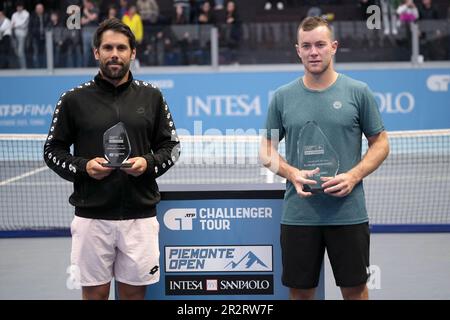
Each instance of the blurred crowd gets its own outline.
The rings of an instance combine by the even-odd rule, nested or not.
[[[0,68],[46,68],[47,61],[46,32],[52,31],[50,40],[53,45],[53,59],[54,67],[92,67],[96,65],[92,53],[91,45],[93,33],[100,22],[105,19],[115,17],[120,19],[129,26],[135,35],[138,43],[138,62],[142,65],[172,65],[209,64],[210,60],[208,27],[217,26],[219,31],[219,41],[224,51],[224,63],[234,63],[242,38],[242,23],[247,22],[239,9],[244,0],[119,0],[113,1],[91,0],[79,0],[15,1],[3,0],[0,5]],[[355,6],[361,10],[361,19],[367,19],[367,7],[375,4],[381,6],[384,35],[396,35],[401,27],[420,19],[426,20],[447,18],[447,12],[440,12],[431,0],[357,0]],[[335,13],[325,8],[337,8],[343,0],[326,0],[312,1],[286,0],[284,1],[254,1],[255,11],[266,13],[288,11],[299,6],[308,7],[307,15],[323,15],[331,20],[335,19]],[[68,17],[79,15],[79,28],[69,28],[67,24]],[[201,30],[197,26],[205,26],[206,32],[200,37]],[[250,5],[247,1],[246,5],[247,11]],[[170,1],[170,10],[166,9]],[[160,10],[164,2],[164,10]]]

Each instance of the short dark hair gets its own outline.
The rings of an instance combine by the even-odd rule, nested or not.
[[[327,20],[321,17],[317,16],[312,16],[314,17],[306,17],[299,25],[297,34],[297,36],[300,31],[300,30],[307,31],[311,31],[318,27],[323,26],[324,26],[328,29],[330,33],[331,39],[333,39],[333,32]]]
[[[134,50],[136,47],[136,40],[134,35],[130,28],[120,20],[116,18],[112,18],[106,20],[101,23],[94,34],[93,43],[94,48],[98,49],[100,47],[103,33],[109,30],[116,32],[121,33],[126,36],[129,40],[130,49]]]

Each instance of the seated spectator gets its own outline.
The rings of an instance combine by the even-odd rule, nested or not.
[[[422,20],[430,20],[439,19],[439,15],[437,9],[432,2],[432,0],[422,0],[418,8],[419,14],[419,19]]]
[[[174,3],[175,11],[175,17],[177,22],[174,24],[188,24],[190,23],[191,9],[191,5],[189,0],[174,0],[173,3]],[[181,19],[180,13],[185,16]]]
[[[178,5],[175,5],[175,9],[174,16],[172,20],[172,24],[177,24],[175,25],[182,24],[189,24],[189,20],[188,15],[187,15],[185,10],[187,10],[186,7],[180,4],[176,4]]]
[[[214,13],[211,9],[211,5],[210,2],[206,1],[202,4],[199,15],[197,19],[198,23],[201,24],[215,24],[216,22],[216,18]]]
[[[154,0],[138,0],[136,4],[137,8],[138,11],[141,17],[144,24],[144,25],[148,25],[157,24],[158,22],[160,11],[158,3]]]

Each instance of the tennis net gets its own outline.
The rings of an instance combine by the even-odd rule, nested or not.
[[[450,225],[450,130],[444,130],[389,132],[391,151],[390,155],[380,168],[364,180],[367,204],[371,224],[380,225],[412,225],[416,224],[437,225]],[[67,229],[73,216],[73,208],[67,201],[73,189],[71,183],[67,182],[48,169],[42,159],[42,152],[46,135],[0,135],[0,231]],[[179,185],[179,191],[189,190],[188,184],[212,184],[216,185],[245,184],[280,183],[284,180],[261,167],[258,160],[259,137],[255,136],[180,136],[182,150],[179,162],[163,176],[158,179],[159,185],[170,184]],[[280,143],[280,153],[284,155],[284,144]],[[367,148],[367,142],[363,140],[363,154]]]

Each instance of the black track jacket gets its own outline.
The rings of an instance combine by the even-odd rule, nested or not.
[[[69,200],[75,207],[75,214],[81,217],[110,220],[135,219],[156,216],[155,206],[161,198],[155,179],[167,171],[179,159],[180,147],[172,116],[161,92],[151,84],[134,79],[130,71],[128,82],[116,87],[103,79],[99,74],[92,80],[66,92],[61,97],[56,106],[48,136],[44,148],[44,158],[47,165],[61,177],[74,183],[74,191]],[[103,142],[103,133],[120,121],[124,123],[128,134],[131,146],[130,158],[140,156],[147,160],[147,171],[138,177],[133,177],[118,169],[113,171],[108,177],[99,181],[92,178],[86,173],[86,163],[96,157],[104,157]],[[73,144],[73,155],[69,150]]]

